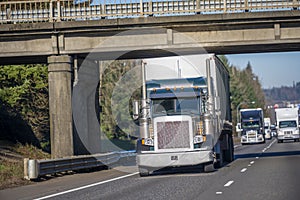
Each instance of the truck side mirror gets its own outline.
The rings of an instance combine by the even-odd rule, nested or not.
[[[139,118],[139,104],[138,100],[134,100],[133,103],[133,119],[135,120]]]
[[[242,131],[241,126],[241,124],[239,122],[236,127],[236,132],[241,132]]]

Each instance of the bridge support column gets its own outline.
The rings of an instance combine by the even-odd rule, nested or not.
[[[63,55],[65,56],[52,56],[48,57],[48,72],[49,94],[49,102],[50,124],[51,151],[52,158],[57,158],[74,155],[73,145],[72,122],[72,108],[71,95],[72,91],[71,82],[71,68],[72,60],[70,56]]]

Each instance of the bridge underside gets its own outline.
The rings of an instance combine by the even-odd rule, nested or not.
[[[92,52],[95,59],[102,60],[154,57],[183,54],[197,54],[202,53],[231,54],[273,52],[300,51],[300,10],[290,11],[223,14],[179,16],[157,17],[144,17],[132,19],[106,19],[91,21],[77,21],[33,23],[25,24],[8,24],[0,25],[0,65],[13,64],[40,63],[47,63],[47,57],[53,55],[76,55],[84,58]]]

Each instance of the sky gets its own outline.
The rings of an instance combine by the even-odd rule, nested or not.
[[[252,72],[258,76],[261,84],[264,89],[270,89],[273,87],[289,86],[293,86],[293,82],[300,82],[300,52],[287,52],[283,53],[270,53],[248,54],[238,54],[226,55],[230,63],[239,68],[243,69],[247,66],[248,60],[252,67]]]

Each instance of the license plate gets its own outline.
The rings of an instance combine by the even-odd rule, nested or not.
[[[178,156],[171,156],[171,160],[178,160]]]

